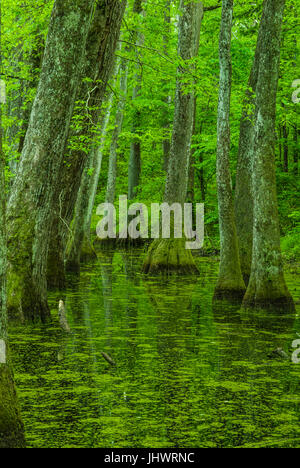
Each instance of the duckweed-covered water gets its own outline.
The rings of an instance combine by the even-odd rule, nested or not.
[[[43,326],[21,327],[10,329],[10,335],[16,380],[29,447],[181,448],[206,447],[300,447],[300,366],[271,352],[279,346],[291,355],[293,340],[297,339],[300,325],[297,315],[280,315],[274,311],[268,314],[247,312],[225,304],[211,305],[218,264],[216,259],[199,259],[200,274],[197,281],[173,280],[167,283],[160,280],[144,280],[140,274],[141,255],[118,252],[99,256],[99,263],[83,267],[80,279],[70,278],[70,286],[65,295],[54,293],[50,296],[53,323]],[[57,310],[58,301],[63,298],[66,303],[68,320],[72,331],[71,335],[64,334],[59,326]],[[288,274],[287,279],[295,298],[299,300],[299,277]],[[101,352],[107,352],[117,364],[113,367],[103,359]]]

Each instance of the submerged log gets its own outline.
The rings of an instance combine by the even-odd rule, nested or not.
[[[101,352],[102,357],[111,365],[114,366],[116,366],[116,364],[110,356],[104,352]]]

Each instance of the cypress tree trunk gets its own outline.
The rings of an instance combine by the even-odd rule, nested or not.
[[[186,92],[182,79],[186,72],[185,66],[179,65],[177,73],[177,80],[173,129],[170,152],[169,164],[166,182],[164,201],[170,204],[177,203],[184,204],[186,200],[188,176],[190,157],[190,150],[193,126],[195,101],[193,92]],[[153,274],[162,272],[169,273],[186,274],[198,272],[190,250],[185,249],[185,239],[158,239],[153,242],[149,249],[147,257],[144,263],[143,272]],[[187,61],[196,56],[198,52],[200,31],[203,14],[203,2],[189,2],[181,0],[180,6],[182,13],[179,20],[178,45],[178,54],[182,61]]]
[[[6,290],[7,248],[5,208],[6,202],[5,196],[6,192],[4,172],[5,166],[5,157],[3,152],[2,141],[3,134],[2,123],[2,109],[0,103],[0,448],[23,448],[25,445],[23,424],[22,424],[15,386],[7,354],[7,326],[6,303]],[[0,1],[0,66],[2,69],[1,44],[1,0]]]
[[[56,208],[57,217],[52,229],[48,266],[48,285],[63,288],[65,284],[65,251],[67,239],[70,232],[69,226],[73,217],[78,195],[82,180],[84,168],[88,169],[94,167],[98,170],[98,178],[100,169],[98,161],[97,143],[93,140],[94,130],[101,120],[101,107],[106,94],[107,84],[113,73],[115,61],[115,52],[119,37],[121,24],[126,4],[126,0],[101,0],[97,5],[93,22],[88,38],[85,56],[85,62],[82,77],[93,80],[92,84],[83,81],[78,91],[77,100],[83,102],[88,102],[91,109],[88,114],[84,111],[84,119],[80,131],[80,135],[87,135],[89,142],[84,150],[71,150],[66,163],[61,165],[61,184],[59,189],[60,193]],[[77,271],[79,267],[78,258],[80,259],[81,244],[84,239],[80,237],[76,242],[76,250],[71,247],[68,252],[69,267]],[[71,267],[72,261],[70,252],[74,252],[74,267]],[[84,219],[79,219],[80,225],[84,225]]]
[[[245,283],[248,284],[250,278],[252,257],[253,229],[253,202],[252,183],[254,132],[255,117],[254,119],[255,96],[260,62],[260,55],[261,45],[263,38],[261,25],[260,24],[255,54],[248,82],[248,86],[245,97],[240,125],[240,130],[238,154],[236,179],[235,200],[235,211],[241,269]]]
[[[51,317],[47,301],[47,284],[46,280],[49,240],[60,180],[60,171],[79,80],[87,36],[95,0],[56,0],[53,8],[38,89],[34,103],[21,157],[20,167],[13,188],[9,203],[7,220],[8,230],[8,312],[10,317],[21,321],[38,319],[45,320]]]
[[[130,148],[130,152],[128,170],[128,199],[133,200],[136,195],[136,191],[140,181],[141,163],[141,143],[138,136],[140,128],[141,115],[139,109],[135,108],[133,115],[132,132],[134,136]],[[133,106],[135,106],[135,100],[140,97],[141,91],[141,83],[142,79],[141,72],[141,66],[137,64],[137,69],[135,79],[137,84],[135,85],[132,98]],[[142,0],[134,0],[133,13],[139,15],[143,14]],[[141,33],[138,32],[132,35],[137,47],[143,43],[144,39]]]
[[[121,64],[120,71],[120,99],[117,105],[117,110],[115,120],[115,127],[112,136],[110,150],[109,163],[107,183],[106,196],[106,203],[114,203],[115,197],[115,190],[117,174],[117,159],[118,141],[122,128],[124,116],[124,111],[126,103],[127,83],[127,78],[128,70],[127,65],[124,59]]]
[[[220,62],[220,72],[217,137],[217,179],[219,214],[220,244],[220,265],[218,281],[215,290],[215,297],[229,297],[233,296],[242,297],[245,291],[245,286],[242,276],[240,264],[235,220],[230,169],[230,145],[231,141],[230,132],[230,111],[232,70],[231,57],[231,36],[233,9],[233,0],[223,0],[219,48]]]
[[[195,160],[195,149],[192,149],[190,155],[189,168],[188,175],[187,196],[187,202],[193,203],[194,202],[195,188],[195,166],[194,168]],[[195,96],[194,101],[194,113],[193,122],[192,139],[196,134],[196,125],[197,103],[197,99]]]
[[[256,91],[256,102],[254,148],[253,175],[254,214],[253,237],[253,250],[251,274],[248,287],[244,299],[244,306],[272,306],[277,305],[284,308],[293,307],[293,301],[288,290],[284,279],[282,258],[280,248],[280,238],[276,186],[275,163],[275,135],[276,101],[280,55],[281,30],[285,0],[264,0],[262,23],[262,39],[260,54],[260,63]]]

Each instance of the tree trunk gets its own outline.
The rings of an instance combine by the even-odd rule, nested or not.
[[[95,0],[56,0],[53,8],[45,51],[40,79],[22,152],[19,170],[13,188],[9,203],[7,220],[9,240],[8,245],[8,312],[10,317],[19,320],[47,320],[50,316],[47,298],[47,284],[46,280],[48,251],[53,214],[57,205],[57,193],[60,182],[60,171],[80,75],[87,36]]]
[[[187,197],[186,201],[192,203],[194,202],[195,180],[195,166],[194,168],[195,160],[195,149],[191,149],[190,159],[189,164],[188,178],[187,193]],[[197,103],[197,99],[195,96],[194,101],[194,111],[193,124],[192,137],[196,135],[196,123]]]
[[[185,66],[181,64],[178,68],[173,129],[168,170],[165,191],[164,202],[171,204],[176,203],[184,204],[186,200],[190,153],[194,114],[194,92],[186,92],[182,79],[186,72]],[[198,272],[195,264],[190,250],[185,249],[185,239],[158,239],[153,242],[149,249],[143,268],[145,273],[188,274]],[[200,29],[203,16],[203,2],[189,2],[181,0],[180,6],[182,13],[179,20],[178,43],[178,54],[182,62],[187,62],[198,54]]]
[[[218,114],[217,137],[217,179],[219,214],[220,246],[220,264],[218,281],[215,290],[215,297],[219,298],[228,297],[242,297],[245,291],[245,287],[241,271],[236,228],[232,190],[232,185],[230,169],[230,146],[231,142],[230,129],[230,113],[231,91],[232,72],[231,53],[231,37],[233,10],[233,0],[223,0],[219,48],[220,62],[220,74],[219,93]]]
[[[241,116],[237,167],[235,197],[235,211],[241,269],[245,283],[248,284],[250,278],[252,257],[253,229],[253,203],[252,182],[254,131],[254,117],[255,97],[260,61],[261,44],[263,39],[262,30],[260,25],[257,41],[257,44],[253,64],[251,70]]]
[[[168,94],[165,99],[166,108],[164,109],[163,116],[164,139],[163,140],[163,168],[167,173],[169,160],[170,150],[170,125],[171,125],[168,106],[169,108],[170,104],[171,98]],[[164,52],[165,56],[168,56],[169,37],[171,20],[171,14],[170,10],[171,6],[171,0],[166,0],[165,3],[164,19],[165,23],[165,27],[167,31],[163,38],[164,46]],[[165,81],[163,86],[168,87],[168,81]]]
[[[126,1],[114,0],[105,1],[101,0],[97,5],[93,22],[88,38],[85,59],[85,64],[82,77],[91,79],[93,84],[83,81],[78,91],[77,101],[87,102],[91,109],[87,114],[85,110],[84,119],[80,131],[80,135],[86,135],[90,141],[84,150],[72,149],[67,157],[67,164],[63,163],[61,169],[61,181],[60,192],[56,210],[57,216],[52,228],[48,267],[48,286],[64,288],[65,282],[65,268],[64,264],[66,243],[70,231],[69,227],[72,219],[83,175],[84,168],[90,168],[94,167],[100,171],[97,149],[97,145],[93,138],[95,127],[101,127],[98,122],[101,118],[101,107],[106,94],[107,84],[113,73],[115,61],[115,52],[120,32],[121,22],[125,11]],[[76,245],[76,259],[80,257],[81,243]],[[78,271],[79,265],[76,260],[74,268]],[[82,225],[83,220],[79,221]]]
[[[117,110],[115,120],[115,127],[112,136],[110,150],[109,163],[107,183],[106,196],[106,203],[114,203],[115,197],[115,190],[117,174],[117,159],[118,141],[122,128],[124,116],[124,111],[126,103],[127,83],[127,78],[128,70],[127,65],[125,60],[121,62],[120,73],[120,98],[117,104]]]
[[[133,139],[131,143],[128,170],[128,199],[133,200],[136,195],[136,191],[140,181],[141,163],[141,144],[139,136],[141,116],[139,108],[134,108],[132,128]],[[132,98],[133,106],[136,106],[135,100],[139,98],[141,93],[142,70],[140,65],[138,63],[135,78],[137,84],[135,85]],[[136,14],[141,15],[143,14],[142,0],[134,0],[133,12]],[[136,43],[137,49],[144,41],[144,36],[140,33],[136,33],[132,39]]]
[[[109,100],[109,104],[102,125],[102,135],[100,147],[90,153],[87,165],[82,176],[81,184],[76,203],[74,220],[70,234],[66,252],[66,269],[76,273],[80,273],[80,264],[81,260],[86,260],[95,257],[96,255],[91,242],[90,229],[93,209],[97,191],[103,156],[104,146],[106,135],[106,130],[108,126],[110,118],[112,103],[112,94]],[[93,169],[91,175],[89,169]]]
[[[5,196],[6,192],[4,171],[6,163],[2,144],[3,133],[2,124],[2,108],[0,102],[0,448],[23,448],[25,445],[23,425],[22,424],[15,386],[9,362],[9,357],[7,353],[7,331],[6,296],[7,244],[5,207],[6,203]],[[0,4],[0,66],[2,69],[1,44],[1,1]]]
[[[288,130],[287,125],[288,124],[284,123],[282,128],[283,132],[283,140],[284,138],[283,147],[283,168],[284,172],[288,173],[289,169],[288,154],[289,154],[288,147]]]
[[[261,22],[262,38],[260,53],[260,63],[256,91],[255,129],[254,142],[253,180],[254,209],[253,242],[253,250],[251,274],[248,287],[244,299],[244,306],[273,306],[277,305],[284,308],[294,307],[293,302],[284,279],[282,258],[280,248],[280,237],[276,186],[275,163],[275,135],[276,101],[280,55],[281,30],[285,0],[264,0],[263,13]]]
[[[282,168],[282,140],[281,142],[282,138],[282,128],[280,124],[279,125],[279,131],[278,129],[279,133],[279,156],[280,168]]]

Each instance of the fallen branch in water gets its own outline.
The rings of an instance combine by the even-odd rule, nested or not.
[[[110,356],[104,352],[101,352],[102,357],[111,365],[114,366],[116,366],[116,364]]]
[[[61,299],[59,302],[58,316],[59,314],[59,320],[61,327],[65,332],[70,333],[71,333],[71,330],[66,317],[65,306],[63,301]]]

